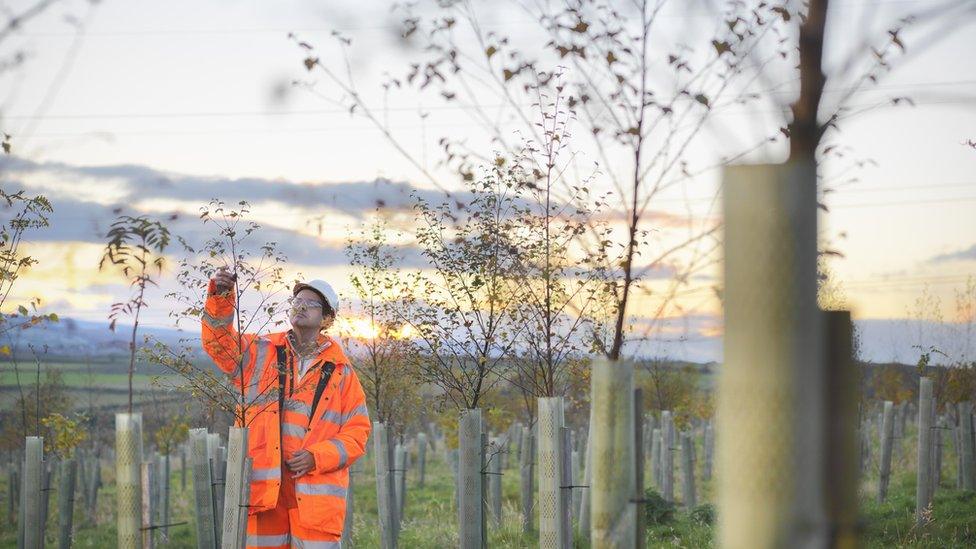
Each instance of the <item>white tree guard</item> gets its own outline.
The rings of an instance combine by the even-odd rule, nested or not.
[[[719,424],[717,475],[718,526],[717,545],[730,548],[817,547],[827,546],[823,496],[824,456],[824,408],[823,316],[817,305],[817,190],[815,161],[775,165],[736,166],[726,170],[723,197],[724,221],[724,362],[718,376],[717,417]]]
[[[197,542],[197,549],[214,549],[217,545],[215,510],[212,485],[213,481],[207,429],[202,428],[189,430],[189,437],[191,453],[191,462],[193,470],[193,486],[195,507]]]
[[[885,401],[883,405],[881,437],[880,443],[881,449],[881,456],[877,499],[879,503],[884,503],[887,496],[888,487],[890,482],[894,431],[894,406],[892,401]]]
[[[407,487],[406,483],[407,463],[407,452],[406,447],[399,443],[395,445],[394,454],[394,464],[393,473],[395,494],[397,525],[397,531],[399,531],[402,524],[406,498]]]
[[[922,376],[919,381],[919,393],[917,447],[916,523],[920,525],[924,523],[926,519],[927,510],[932,500],[933,492],[931,487],[932,475],[932,453],[931,449],[933,432],[932,395],[933,388],[931,379]]]
[[[62,461],[60,465],[61,469],[58,492],[58,510],[59,530],[58,545],[59,549],[70,549],[72,541],[72,534],[75,496],[75,487],[78,464],[76,460],[71,457]]]
[[[390,459],[390,435],[385,424],[381,422],[374,422],[372,436],[374,444],[374,459],[377,488],[377,494],[380,534],[380,541],[382,549],[395,549],[397,544],[396,506],[394,481],[391,469],[393,468]]]
[[[242,529],[246,530],[248,502],[242,499],[244,493],[243,484],[249,483],[249,477],[245,468],[246,464],[248,445],[248,429],[244,427],[231,427],[228,434],[226,478],[224,488],[221,545],[222,549],[245,549],[240,544]]]
[[[578,529],[582,537],[586,539],[589,535],[591,528],[591,498],[592,490],[590,489],[592,472],[591,436],[589,428],[587,428],[586,441],[584,449],[584,462],[583,479],[581,491],[581,499],[579,509],[579,525]]]
[[[459,456],[458,475],[459,497],[458,513],[459,517],[459,542],[461,549],[481,549],[484,543],[484,502],[482,469],[484,458],[482,442],[482,415],[480,409],[469,409],[461,412],[458,431],[459,441]]]
[[[654,487],[657,491],[661,491],[661,432],[660,428],[654,428],[651,432],[650,466],[651,474],[651,481]]]
[[[428,443],[426,434],[421,432],[417,436],[416,440],[417,448],[417,461],[418,487],[423,488],[425,483],[427,447]]]
[[[591,388],[591,438],[592,466],[591,497],[591,547],[595,549],[635,547],[635,524],[637,507],[635,503],[635,473],[633,398],[633,365],[622,361],[610,361],[602,358],[593,361]]]
[[[681,433],[681,440],[682,472],[683,475],[682,494],[684,507],[689,511],[697,505],[694,473],[693,436],[691,433]]]
[[[26,549],[44,549],[42,523],[42,501],[41,492],[44,462],[43,455],[43,438],[28,436],[25,442],[25,460],[22,468],[23,474],[21,490],[20,533],[20,546]]]
[[[156,498],[155,494],[157,483],[155,476],[156,472],[155,463],[151,460],[141,463],[142,510],[141,508],[142,520],[142,545],[143,549],[152,549],[155,545],[156,532],[154,519]]]
[[[119,549],[142,548],[142,507],[141,470],[143,452],[142,443],[142,414],[117,413],[116,418],[116,487],[117,509],[117,540]]]
[[[534,501],[534,458],[535,454],[533,450],[534,446],[532,428],[523,425],[520,440],[520,456],[519,460],[520,468],[520,485],[521,507],[522,526],[524,533],[533,531]]]
[[[491,510],[490,517],[492,523],[495,528],[500,527],[502,516],[502,478],[503,470],[502,463],[504,450],[501,437],[493,437],[489,443],[487,456],[488,462],[488,472],[489,498]]]
[[[969,400],[958,403],[959,418],[960,417],[959,435],[961,451],[962,477],[962,488],[967,491],[971,491],[976,490],[976,450],[974,450],[972,404]]]
[[[537,414],[538,436],[537,448],[539,533],[539,546],[543,549],[560,549],[565,546],[563,518],[565,512],[563,508],[561,494],[562,479],[561,430],[564,426],[564,412],[563,399],[559,397],[542,397],[537,399]]]
[[[669,503],[674,503],[674,456],[677,445],[675,438],[675,430],[671,411],[662,411],[662,418],[661,471],[662,478],[661,489],[662,497]]]

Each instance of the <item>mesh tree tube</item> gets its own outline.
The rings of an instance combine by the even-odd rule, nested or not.
[[[142,444],[142,416],[138,413],[117,413],[116,418],[116,487],[117,509],[117,540],[119,549],[142,548],[142,505],[141,468],[143,451]]]
[[[591,547],[595,549],[635,547],[635,523],[637,507],[635,503],[635,473],[633,398],[633,365],[622,361],[611,361],[603,358],[593,361],[591,385],[591,441],[590,448],[592,462],[591,501]]]
[[[881,446],[880,470],[879,475],[878,496],[877,498],[879,503],[885,502],[890,481],[894,432],[894,406],[892,401],[885,401],[883,405],[883,411],[880,446]]]
[[[683,476],[682,493],[683,505],[688,510],[693,509],[697,504],[694,470],[693,444],[694,444],[693,434],[689,432],[680,434],[681,444],[682,472]]]
[[[488,454],[488,475],[489,495],[491,510],[490,516],[493,526],[497,528],[501,525],[502,499],[502,478],[503,470],[502,466],[503,452],[501,437],[493,437],[489,443]]]
[[[423,488],[425,483],[426,469],[427,439],[427,435],[424,433],[419,433],[416,439],[418,460],[417,461],[418,487]]]
[[[921,525],[927,521],[927,516],[932,499],[931,476],[931,460],[932,454],[931,449],[933,429],[932,398],[932,380],[923,376],[919,381],[919,393],[917,450],[916,523]]]
[[[461,412],[458,431],[459,439],[458,479],[459,497],[458,513],[459,519],[459,542],[461,549],[481,549],[484,543],[484,522],[482,465],[483,461],[482,431],[483,430],[481,409],[468,409]]]
[[[390,459],[390,435],[385,424],[381,422],[374,422],[373,427],[374,457],[375,472],[377,485],[377,497],[380,531],[380,540],[382,549],[393,549],[397,548],[396,523],[396,507],[394,481],[391,469],[393,468]]]
[[[395,494],[397,525],[397,531],[399,531],[402,524],[405,505],[407,488],[406,483],[407,461],[407,451],[403,444],[397,443],[394,449],[394,461],[393,474]]]
[[[76,474],[78,469],[78,464],[75,459],[69,458],[62,461],[60,465],[61,471],[58,492],[58,526],[59,530],[58,543],[59,549],[70,549],[72,540],[73,516],[75,493]]]
[[[538,475],[539,543],[541,549],[558,549],[564,547],[562,518],[564,514],[561,498],[562,475],[561,434],[560,430],[564,425],[564,412],[562,397],[544,397],[538,399],[537,409],[538,439],[537,461]]]
[[[157,483],[156,478],[156,469],[154,461],[150,460],[142,463],[140,469],[142,493],[142,526],[141,530],[142,538],[142,545],[144,549],[153,549],[155,542],[156,525],[155,520],[155,513],[156,499],[155,495]]]
[[[520,485],[521,507],[522,526],[524,533],[533,531],[534,499],[534,476],[533,472],[534,468],[533,434],[531,427],[523,426],[521,430],[519,449]]]
[[[216,547],[217,543],[210,459],[207,430],[203,428],[189,430],[189,436],[193,477],[193,485],[195,508],[197,540],[197,549],[211,549]]]
[[[973,426],[972,405],[971,401],[963,401],[958,404],[960,423],[959,429],[960,433],[959,437],[960,441],[962,469],[962,489],[969,491],[976,489],[976,451],[974,451]]]
[[[43,437],[26,437],[25,446],[25,457],[22,469],[21,503],[19,533],[19,546],[25,549],[43,549],[42,511],[41,507],[42,503],[41,492],[44,462],[43,457]]]
[[[244,549],[240,544],[241,534],[241,529],[246,529],[248,502],[243,500],[244,489],[242,484],[250,482],[245,468],[246,464],[248,441],[248,429],[244,427],[231,427],[228,434],[227,457],[227,465],[223,499],[224,503],[222,522],[221,547],[225,549]]]
[[[661,493],[666,502],[674,503],[674,451],[677,446],[675,439],[675,430],[671,411],[662,411],[662,443],[660,448],[661,454],[661,473],[662,477],[661,488]]]
[[[724,340],[724,362],[719,374],[716,412],[718,435],[716,464],[718,515],[717,545],[727,548],[822,547],[827,543],[822,490],[824,473],[823,430],[823,356],[822,315],[817,306],[817,202],[816,165],[812,160],[781,165],[737,166],[726,170],[723,195],[724,223]]]

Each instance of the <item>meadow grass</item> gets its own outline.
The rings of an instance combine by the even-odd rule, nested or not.
[[[876,470],[872,464],[860,490],[862,546],[871,548],[976,547],[976,494],[955,490],[955,457],[950,451],[944,455],[942,479],[929,520],[921,527],[916,527],[914,518],[915,476],[910,444],[906,441],[903,451],[899,451],[887,501],[882,504],[876,502]],[[404,517],[399,538],[399,547],[420,548],[456,548],[458,539],[453,477],[441,449],[429,452],[426,484],[420,488],[416,468],[408,472]],[[367,456],[354,466],[352,478],[355,503],[352,547],[379,548],[375,479],[372,460]],[[513,458],[503,475],[503,512],[499,526],[488,520],[488,546],[492,548],[536,547],[538,543],[535,533],[522,531],[519,507],[518,468]],[[659,524],[647,525],[647,547],[711,547],[715,539],[715,526],[695,518],[679,505],[671,519]],[[99,494],[97,527],[87,523],[79,496],[76,506],[75,547],[107,548],[115,546],[114,503],[114,471],[106,464],[103,468],[104,487]],[[170,529],[170,539],[157,543],[161,548],[193,547],[195,540],[192,492],[192,475],[188,473],[187,490],[180,490],[180,471],[174,470],[172,476],[172,522],[188,522]],[[3,515],[0,519],[0,549],[16,547],[16,529]],[[51,492],[51,514],[47,530],[47,541],[52,546],[56,541],[56,492]],[[713,487],[709,481],[699,485],[700,501],[711,501]],[[0,502],[6,502],[6,474],[0,478]],[[575,547],[588,547],[587,539],[576,532]],[[537,528],[537,515],[532,521]]]

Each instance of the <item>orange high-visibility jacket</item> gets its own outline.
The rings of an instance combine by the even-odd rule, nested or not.
[[[250,515],[271,509],[277,505],[282,479],[282,444],[289,448],[309,450],[314,456],[315,469],[295,481],[295,493],[301,522],[304,527],[341,535],[345,511],[345,499],[348,486],[348,467],[363,454],[371,427],[361,384],[338,344],[329,337],[321,338],[324,347],[295,391],[285,390],[284,410],[279,410],[277,346],[286,346],[287,332],[262,335],[248,334],[239,337],[234,327],[234,292],[218,296],[211,281],[202,321],[202,339],[204,348],[221,370],[230,375],[237,386],[245,388],[246,416],[248,427],[248,454],[253,462],[250,480]],[[335,369],[313,413],[311,409],[314,390],[320,376],[320,366],[327,362],[335,363]]]

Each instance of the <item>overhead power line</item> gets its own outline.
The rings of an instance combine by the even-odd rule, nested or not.
[[[174,112],[117,113],[51,114],[42,116],[14,114],[3,117],[12,120],[29,119],[60,120],[91,119],[173,118],[230,117],[256,117],[331,114],[346,114],[350,110],[345,108],[332,108],[328,109],[305,109],[254,111],[196,111]],[[976,80],[956,80],[954,81],[936,81],[872,86],[862,88],[863,92],[894,90],[910,90],[916,88],[965,86],[976,85]],[[382,110],[397,112],[460,110],[476,108],[486,109],[507,108],[512,106],[506,103],[483,105],[458,103],[444,105],[387,107]],[[733,113],[737,114],[776,113],[781,111],[769,111],[744,110],[740,111],[719,111],[713,114]],[[851,87],[843,88],[826,88],[823,93],[841,93],[858,89]],[[918,101],[917,104],[943,104],[942,100]],[[780,90],[763,90],[762,93],[790,93]],[[518,105],[524,108],[532,108],[534,103]],[[853,108],[862,108],[869,105],[860,105]],[[954,101],[969,102],[964,99],[958,99]]]
[[[142,37],[152,35],[260,34],[290,33],[319,33],[373,31],[403,31],[403,25],[393,24],[338,27],[309,27],[305,28],[287,27],[218,28],[186,29],[150,29],[128,30],[107,30],[89,34],[95,37]],[[845,9],[865,7],[923,4],[932,0],[865,0],[863,1],[831,2],[830,9]],[[671,19],[705,18],[738,13],[728,10],[697,10],[677,13],[658,13],[656,17]],[[479,24],[483,28],[500,28],[518,26],[538,25],[540,21],[533,19],[518,19],[495,24]],[[53,37],[70,36],[72,33],[60,32],[32,32],[20,34],[26,37]]]

